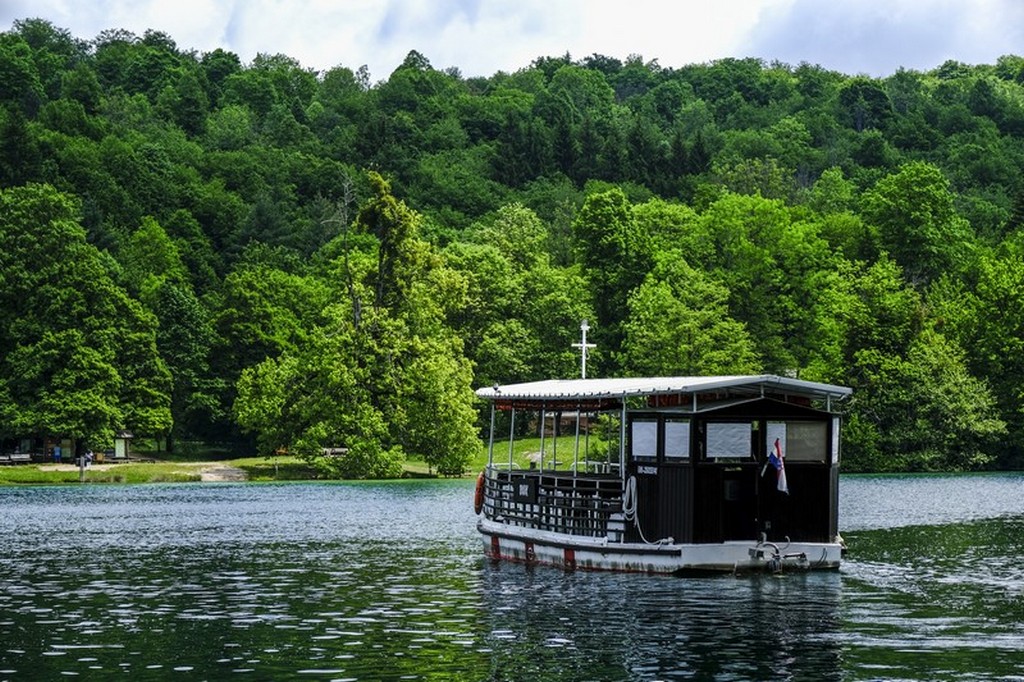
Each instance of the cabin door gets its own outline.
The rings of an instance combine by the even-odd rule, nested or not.
[[[740,463],[725,465],[716,463],[699,465],[696,471],[694,536],[696,542],[721,542],[731,540],[750,540],[757,538],[757,512],[758,508],[757,489],[758,467],[753,463]]]

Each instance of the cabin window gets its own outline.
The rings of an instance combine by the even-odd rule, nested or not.
[[[654,420],[634,420],[631,424],[631,450],[633,458],[637,460],[657,460],[657,448],[658,422]]]
[[[831,463],[836,465],[839,461],[840,455],[840,447],[839,443],[840,435],[840,421],[838,417],[834,417],[832,423]]]
[[[738,423],[721,423],[709,422],[706,427],[706,457],[710,459],[731,458],[748,458],[751,454],[751,435],[752,431],[750,422]]]
[[[766,444],[769,451],[773,449],[775,441],[778,440],[784,456],[787,461],[814,462],[825,462],[831,451],[828,442],[827,426],[826,422],[790,421],[788,422],[768,422]]]
[[[829,454],[829,450],[827,438],[827,424],[823,422],[789,422],[788,429],[789,451],[786,455],[796,461],[811,461],[824,463]]]
[[[690,424],[688,420],[666,420],[664,427],[664,455],[667,460],[675,460],[688,459],[690,455]]]
[[[784,422],[773,422],[769,421],[766,426],[766,444],[767,448],[766,457],[774,450],[775,443],[777,440],[784,457],[789,457],[789,448],[787,440],[787,424]]]

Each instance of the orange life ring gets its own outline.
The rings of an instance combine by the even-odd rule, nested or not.
[[[476,514],[479,515],[483,509],[484,499],[485,477],[485,473],[481,472],[477,479],[474,500],[474,509]]]

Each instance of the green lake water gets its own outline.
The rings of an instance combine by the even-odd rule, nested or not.
[[[841,571],[797,575],[691,578],[583,573],[484,561],[472,511],[473,481],[426,481],[347,484],[205,484],[0,488],[0,680],[102,679],[555,680],[1024,680],[1024,474],[974,476],[842,477],[841,527],[850,549]]]

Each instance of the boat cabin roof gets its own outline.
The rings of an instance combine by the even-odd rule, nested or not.
[[[719,397],[743,398],[774,397],[782,399],[799,398],[807,400],[840,400],[852,394],[852,389],[847,387],[807,381],[774,375],[736,375],[729,376],[653,377],[573,379],[558,379],[487,387],[476,390],[477,397],[493,401],[504,408],[553,403],[568,405],[578,402],[587,403],[620,401],[632,397],[641,397],[719,394]]]

